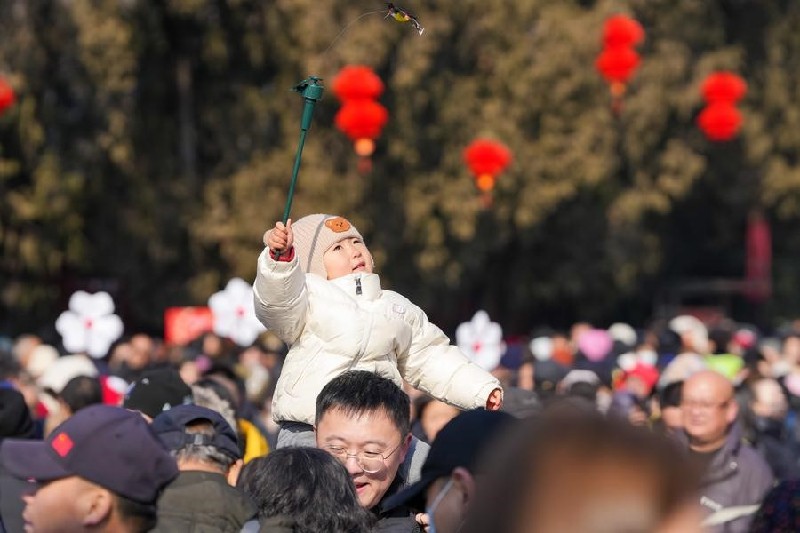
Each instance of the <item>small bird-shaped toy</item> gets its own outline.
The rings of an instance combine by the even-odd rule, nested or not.
[[[409,12],[397,7],[392,3],[387,3],[387,11],[386,18],[391,17],[400,22],[410,22],[415,29],[421,36],[425,30],[417,18]]]

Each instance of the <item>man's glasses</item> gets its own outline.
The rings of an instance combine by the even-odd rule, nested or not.
[[[726,407],[730,403],[731,399],[721,402],[686,400],[686,399],[682,401],[681,406],[682,408],[691,409],[695,409],[703,411],[709,411]]]
[[[383,470],[386,466],[385,461],[395,453],[402,443],[402,439],[399,444],[392,449],[388,454],[384,455],[378,452],[362,451],[355,454],[350,454],[346,448],[338,446],[326,446],[325,450],[346,466],[347,461],[351,457],[355,458],[358,465],[365,473],[374,474]]]

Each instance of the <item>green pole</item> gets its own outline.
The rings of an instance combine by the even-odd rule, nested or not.
[[[301,162],[302,153],[307,133],[311,126],[314,109],[316,102],[322,98],[324,88],[321,83],[322,79],[314,76],[309,77],[292,89],[301,94],[304,99],[304,106],[301,121],[301,130],[297,149],[293,168],[291,181],[283,217],[283,223],[286,224],[290,214],[295,189]]]

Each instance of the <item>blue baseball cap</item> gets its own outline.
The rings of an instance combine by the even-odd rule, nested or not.
[[[179,474],[177,464],[151,430],[141,415],[122,408],[103,405],[93,405],[80,410],[60,425],[43,441],[6,439],[0,449],[0,457],[6,470],[15,477],[43,482],[74,476],[78,476],[126,498],[142,503],[155,503],[161,490]]]
[[[179,450],[188,445],[209,445],[233,459],[242,459],[242,453],[239,447],[237,434],[227,421],[216,411],[196,405],[180,405],[163,412],[154,418],[151,427],[166,448],[172,451]],[[213,427],[213,435],[207,435],[200,433],[188,433],[186,428],[196,421],[206,421],[211,423]]]

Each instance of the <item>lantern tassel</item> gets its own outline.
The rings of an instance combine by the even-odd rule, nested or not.
[[[615,116],[619,116],[621,114],[623,105],[623,100],[626,90],[626,85],[621,82],[614,82],[610,84],[611,102],[611,108],[612,112]]]
[[[369,156],[361,156],[358,160],[357,167],[359,174],[364,175],[369,174],[372,170],[372,158]]]
[[[481,205],[483,209],[487,210],[491,208],[493,203],[493,195],[491,189],[486,191],[482,191],[480,196],[481,200]]]

